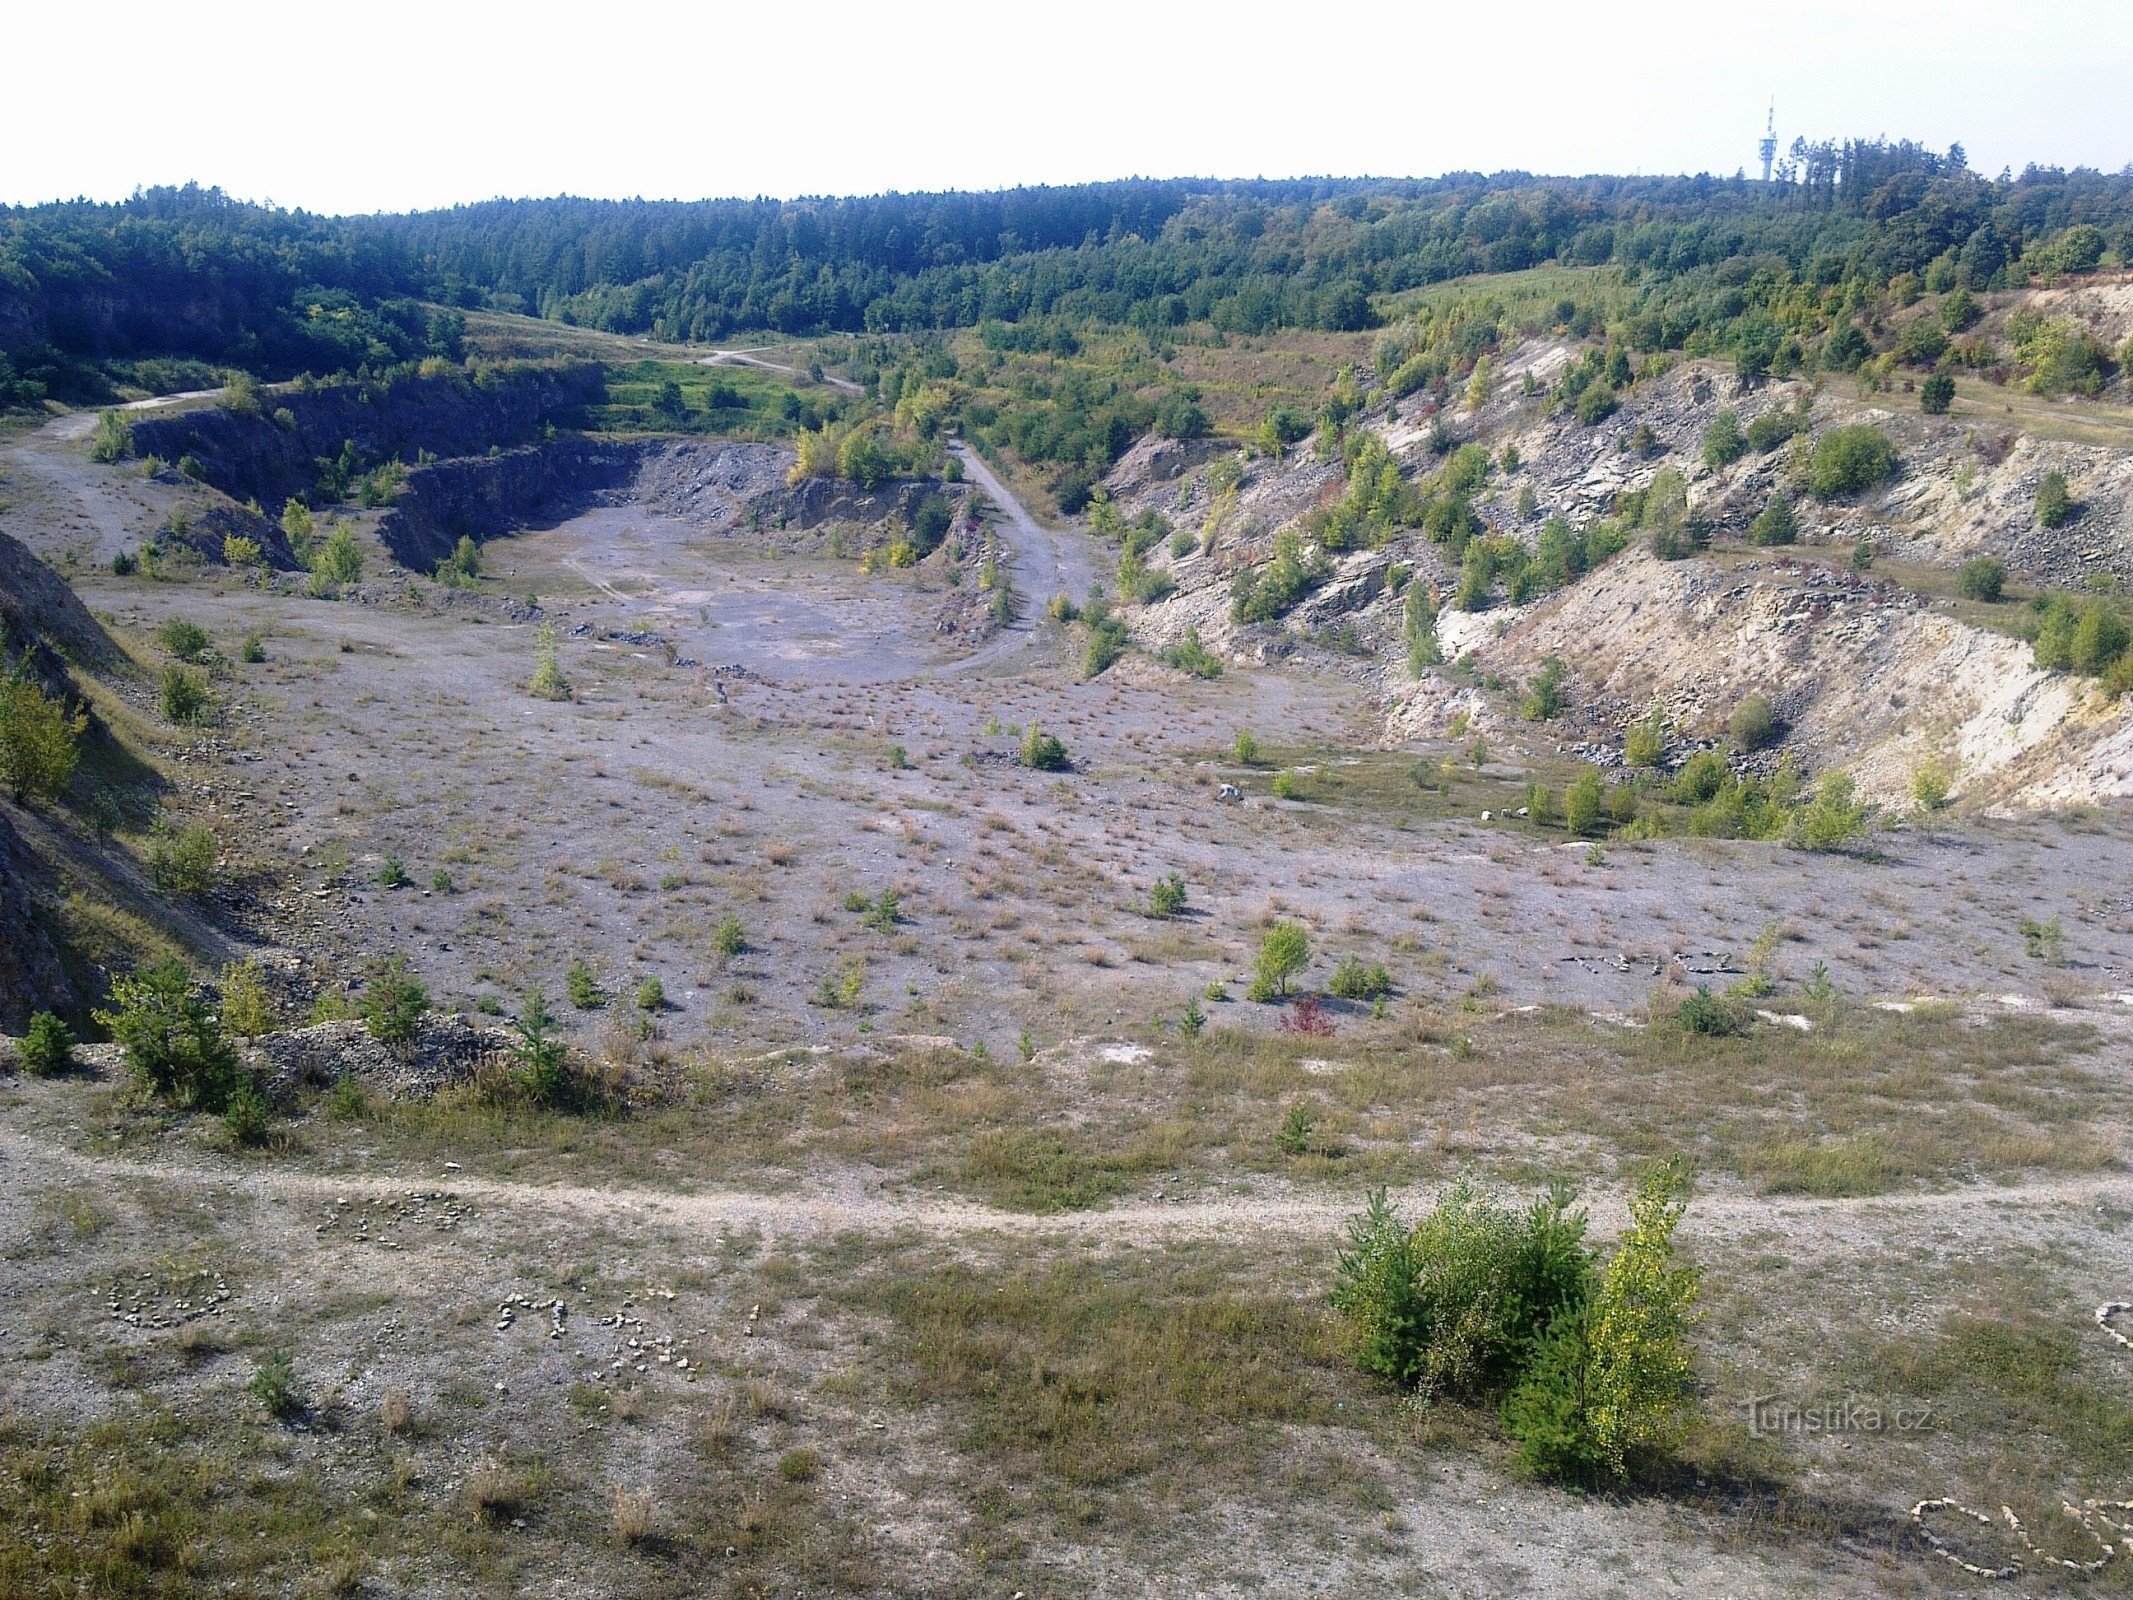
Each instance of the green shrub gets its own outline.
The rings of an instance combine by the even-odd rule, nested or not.
[[[383,855],[377,878],[378,886],[390,890],[396,890],[410,886],[413,880],[407,871],[404,861],[395,852],[387,851]]]
[[[1752,693],[1740,703],[1728,718],[1728,733],[1743,750],[1754,751],[1768,746],[1778,737],[1779,726],[1775,708],[1766,696]]]
[[[1656,709],[1649,717],[1633,725],[1624,740],[1624,762],[1633,769],[1652,769],[1658,767],[1665,753],[1664,725]]]
[[[2019,922],[2018,931],[2024,941],[2026,954],[2031,958],[2057,966],[2063,961],[2064,937],[2060,920],[2055,918],[2042,922],[2026,917]]]
[[[1605,786],[1597,768],[1586,765],[1565,789],[1564,812],[1566,829],[1574,835],[1589,836],[1599,832],[1605,796]]]
[[[1579,422],[1588,427],[1596,426],[1614,414],[1619,403],[1613,390],[1604,383],[1594,383],[1587,386],[1579,393],[1574,404],[1574,412]]]
[[[599,1009],[606,1004],[607,996],[598,983],[592,967],[584,958],[572,958],[566,973],[566,990],[573,1007],[582,1010]]]
[[[1035,771],[1060,771],[1068,769],[1070,762],[1065,746],[1056,736],[1042,732],[1033,720],[1025,732],[1021,745],[1021,761],[1025,767]]]
[[[1748,1031],[1749,1021],[1745,1008],[1728,997],[1714,995],[1708,986],[1699,986],[1696,992],[1675,1008],[1675,1020],[1686,1032],[1712,1037],[1737,1035]]]
[[[396,953],[378,963],[370,975],[360,1010],[371,1036],[394,1050],[406,1047],[416,1038],[422,1016],[429,1010],[430,1002],[426,989],[412,974],[405,956]]]
[[[2099,676],[2113,668],[2127,651],[2128,629],[2114,604],[2100,596],[2072,602],[2064,596],[2053,596],[2044,603],[2043,617],[2034,645],[2034,660],[2039,669],[2069,671],[2088,676]]]
[[[2039,482],[2035,498],[2035,515],[2039,524],[2046,528],[2058,528],[2072,519],[2078,508],[2070,493],[2065,475],[2057,470],[2045,472]]]
[[[1758,416],[1747,426],[1746,437],[1750,448],[1757,453],[1766,453],[1785,443],[1802,430],[1805,421],[1791,410],[1783,407],[1776,407]]]
[[[1919,392],[1921,412],[1927,415],[1936,416],[1946,415],[1950,411],[1955,394],[1954,380],[1949,374],[1936,372],[1928,375],[1922,381]]]
[[[1523,713],[1530,720],[1540,721],[1551,720],[1562,711],[1564,700],[1564,684],[1567,674],[1566,667],[1560,657],[1551,655],[1545,658],[1528,688],[1522,704]]]
[[[277,1346],[263,1351],[256,1359],[254,1375],[247,1385],[247,1390],[269,1415],[277,1419],[285,1419],[302,1411],[302,1402],[296,1379],[292,1357],[286,1348]]]
[[[1394,1213],[1382,1191],[1372,1196],[1367,1210],[1350,1223],[1346,1245],[1339,1254],[1332,1304],[1348,1323],[1355,1359],[1364,1369],[1425,1396],[1487,1397],[1515,1381],[1530,1360],[1535,1340],[1586,1301],[1591,1291],[1591,1262],[1583,1243],[1586,1221],[1567,1190],[1558,1188],[1519,1215],[1461,1182],[1410,1228]]]
[[[87,726],[86,711],[69,711],[65,700],[49,695],[29,671],[26,656],[0,683],[0,778],[17,802],[51,801],[65,790],[78,764],[81,740]]]
[[[342,584],[352,584],[360,580],[364,565],[363,553],[350,525],[345,522],[334,523],[326,538],[313,553],[310,566],[319,587],[324,588]]]
[[[1124,655],[1130,642],[1130,635],[1123,620],[1110,614],[1096,615],[1085,611],[1086,636],[1080,674],[1085,681],[1100,676]]]
[[[737,914],[729,912],[718,925],[713,934],[713,948],[720,957],[729,959],[742,953],[748,948],[744,928]]]
[[[1161,659],[1167,664],[1198,678],[1211,680],[1220,676],[1223,670],[1223,660],[1203,644],[1196,627],[1188,627],[1184,636],[1178,643],[1162,652]]]
[[[222,1021],[229,1030],[244,1038],[255,1038],[270,1031],[275,1021],[274,1006],[265,984],[262,969],[256,961],[233,962],[225,968],[218,983]]]
[[[1258,765],[1260,758],[1260,747],[1255,737],[1249,731],[1238,731],[1233,742],[1233,756],[1240,765],[1253,766]]]
[[[1964,562],[1958,573],[1958,590],[1963,598],[1995,604],[2003,598],[2005,575],[2003,562],[1988,556],[1980,556]]]
[[[1781,546],[1795,543],[1798,533],[1798,523],[1791,500],[1782,493],[1774,493],[1763,510],[1750,524],[1748,534],[1750,542],[1759,546]]]
[[[568,701],[572,696],[571,686],[560,671],[558,638],[554,624],[542,623],[536,631],[536,667],[527,691],[536,697],[554,701]]]
[[[1855,783],[1847,773],[1831,772],[1823,778],[1813,802],[1802,809],[1796,823],[1796,842],[1806,849],[1820,851],[1838,849],[1864,832],[1869,808],[1855,799]]]
[[[1686,1209],[1686,1179],[1680,1167],[1670,1164],[1646,1177],[1631,1204],[1632,1225],[1586,1297],[1556,1315],[1534,1349],[1530,1366],[1502,1408],[1506,1429],[1518,1443],[1521,1465],[1537,1476],[1580,1482],[1620,1482],[1637,1460],[1658,1456],[1677,1444],[1691,1413],[1691,1354],[1687,1337],[1699,1288],[1697,1271],[1675,1264],[1673,1234]]]
[[[555,1033],[555,1023],[540,989],[528,993],[520,1017],[514,1025],[510,1052],[513,1059],[512,1085],[534,1105],[546,1108],[559,1107],[567,1098],[570,1081],[567,1044]]]
[[[71,1070],[74,1065],[74,1038],[66,1023],[54,1013],[41,1010],[32,1016],[26,1033],[18,1047],[20,1063],[25,1071],[35,1077],[54,1077]]]
[[[893,889],[885,889],[862,908],[861,922],[874,931],[886,933],[892,931],[905,920],[901,912],[899,891]]]
[[[667,999],[662,982],[656,975],[645,978],[638,987],[635,998],[637,1008],[648,1014],[656,1014],[666,1009]]]
[[[1173,872],[1156,880],[1149,893],[1149,914],[1154,917],[1165,918],[1178,914],[1187,905],[1187,892],[1185,882],[1180,874]]]
[[[196,623],[187,619],[172,618],[165,621],[156,631],[156,636],[167,652],[180,661],[198,663],[208,650],[210,638],[206,630]]]
[[[1308,938],[1300,926],[1279,920],[1264,936],[1255,961],[1255,978],[1250,990],[1253,1000],[1263,1001],[1287,997],[1289,981],[1303,971],[1309,962]]]
[[[1372,1000],[1391,993],[1393,986],[1390,974],[1383,964],[1365,965],[1359,957],[1349,953],[1338,963],[1328,986],[1329,992],[1339,998],[1351,1000]]]
[[[1738,460],[1747,452],[1748,442],[1740,427],[1737,414],[1729,409],[1717,414],[1703,435],[1701,451],[1703,462],[1714,469],[1723,468]]]
[[[233,1143],[243,1147],[256,1148],[265,1144],[271,1131],[272,1108],[265,1094],[256,1082],[244,1077],[233,1087],[225,1102],[222,1119],[225,1131]]]
[[[205,994],[194,986],[183,962],[173,955],[113,981],[113,1008],[96,1012],[96,1018],[126,1050],[130,1065],[150,1091],[175,1103],[212,1113],[221,1112],[239,1081],[237,1056]]]
[[[240,660],[247,664],[258,664],[265,661],[266,655],[263,642],[258,634],[246,635],[240,648]]]
[[[211,828],[200,821],[177,828],[160,822],[150,834],[147,847],[146,866],[152,885],[163,894],[200,898],[211,892],[220,880],[219,843]]]
[[[1819,499],[1862,492],[1887,480],[1896,471],[1897,459],[1894,445],[1880,428],[1865,423],[1832,428],[1816,440],[1808,465],[1808,486]]]
[[[92,460],[104,464],[114,463],[132,454],[133,445],[130,427],[124,417],[115,410],[106,410],[100,413],[90,441],[89,453]]]
[[[209,703],[205,679],[178,666],[173,665],[166,668],[162,676],[159,694],[159,708],[166,721],[181,725],[197,724],[207,718]]]

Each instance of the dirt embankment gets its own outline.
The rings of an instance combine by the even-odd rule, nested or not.
[[[135,454],[173,461],[191,456],[203,481],[237,501],[256,500],[271,513],[318,482],[321,460],[336,461],[350,444],[364,468],[387,461],[477,456],[538,441],[550,427],[570,428],[604,392],[605,369],[591,364],[527,364],[382,382],[332,384],[270,393],[258,415],[242,416],[217,405],[136,420],[132,427]]]
[[[427,572],[451,552],[461,536],[481,541],[529,528],[553,526],[586,510],[604,494],[630,485],[643,452],[638,444],[573,436],[498,452],[440,461],[412,468],[400,496],[380,520],[377,532],[396,561],[412,569]]]

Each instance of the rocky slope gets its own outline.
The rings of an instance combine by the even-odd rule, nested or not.
[[[1358,420],[1385,440],[1408,475],[1421,481],[1439,466],[1431,436],[1517,450],[1516,471],[1494,470],[1473,503],[1494,532],[1533,542],[1553,515],[1584,527],[1670,466],[1687,479],[1689,511],[1715,534],[1710,555],[1662,562],[1637,544],[1571,587],[1518,607],[1501,599],[1472,615],[1445,610],[1438,631],[1447,660],[1470,655],[1474,673],[1410,675],[1398,600],[1386,582],[1396,564],[1447,597],[1458,575],[1439,546],[1405,528],[1383,548],[1330,554],[1328,578],[1277,624],[1234,622],[1229,587],[1238,570],[1269,558],[1275,534],[1344,491],[1342,472],[1305,445],[1281,462],[1249,461],[1233,502],[1218,507],[1205,482],[1210,448],[1146,441],[1118,464],[1105,485],[1127,519],[1154,509],[1201,538],[1182,555],[1161,544],[1146,558],[1177,582],[1171,597],[1126,612],[1138,642],[1159,650],[1195,627],[1206,644],[1238,660],[1263,662],[1306,651],[1377,692],[1388,742],[1442,735],[1456,716],[1537,750],[1561,746],[1608,761],[1631,722],[1659,707],[1679,736],[1713,740],[1745,694],[1770,696],[1784,719],[1788,747],[1809,771],[1845,766],[1874,799],[1898,799],[1918,762],[1940,758],[1957,768],[1958,797],[1996,808],[2074,805],[2133,793],[2133,719],[2084,680],[2036,669],[2026,643],[1968,620],[1950,601],[1849,569],[1853,547],[1867,540],[1884,569],[1949,569],[1980,553],[2001,558],[2013,579],[2060,590],[2133,581],[2133,448],[2036,436],[1973,401],[1932,419],[1898,393],[1862,399],[1794,382],[1749,383],[1704,363],[1687,363],[1628,392],[1615,416],[1589,428],[1524,388],[1528,371],[1543,389],[1573,354],[1563,344],[1532,343],[1508,355],[1498,384],[1477,409],[1458,399],[1440,415],[1425,397],[1375,408]],[[1824,502],[1800,495],[1798,545],[1762,551],[1743,544],[1748,525],[1780,488],[1797,493],[1806,438],[1714,469],[1700,460],[1704,432],[1723,409],[1746,424],[1773,409],[1805,408],[1811,436],[1858,421],[1882,427],[1898,448],[1895,479],[1866,495]],[[1545,726],[1518,718],[1516,689],[1551,655],[1570,668],[1570,712]],[[2038,481],[2049,469],[2064,473],[2081,511],[2060,529],[2042,528],[2033,512]]]

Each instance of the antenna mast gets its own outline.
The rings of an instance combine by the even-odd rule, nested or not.
[[[1774,127],[1774,99],[1769,110],[1765,135],[1757,144],[1762,167],[1763,180],[1766,185],[1771,181],[1777,142]]]

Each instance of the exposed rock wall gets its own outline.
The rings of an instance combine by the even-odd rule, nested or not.
[[[266,396],[262,414],[246,418],[214,405],[133,422],[135,453],[175,461],[190,455],[199,463],[203,480],[238,501],[256,499],[271,513],[318,481],[320,458],[335,459],[350,442],[365,465],[396,459],[413,462],[418,456],[465,457],[537,441],[549,426],[570,427],[604,394],[605,370],[597,365],[526,365],[375,383],[332,384],[307,390],[278,390]]]
[[[463,535],[482,541],[529,527],[549,526],[585,510],[601,493],[628,487],[635,474],[643,447],[635,443],[574,437],[483,455],[440,461],[410,470],[405,490],[379,523],[378,533],[397,562],[426,573],[448,554]]]

